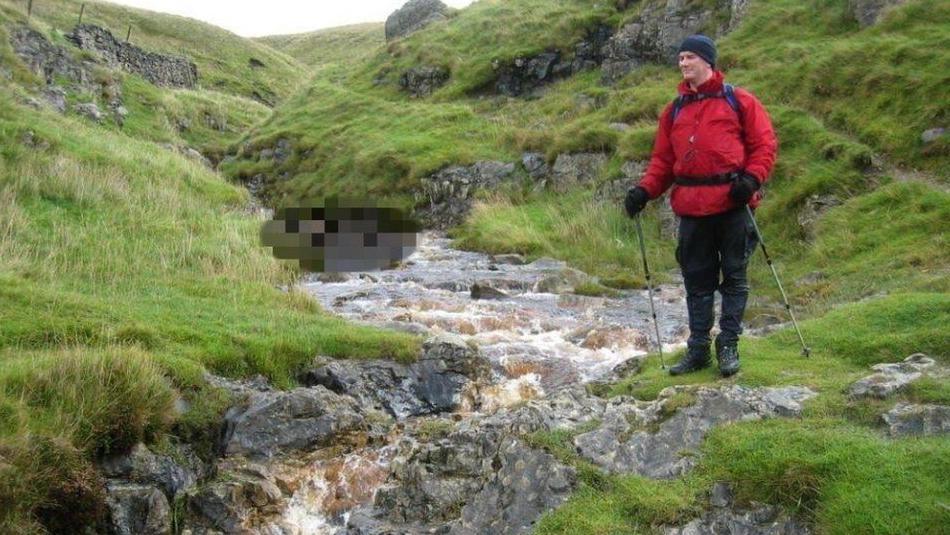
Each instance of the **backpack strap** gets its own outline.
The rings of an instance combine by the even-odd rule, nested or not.
[[[723,90],[715,93],[708,93],[679,95],[673,100],[672,105],[670,127],[672,126],[683,107],[691,103],[709,98],[724,98],[739,117],[741,127],[742,115],[741,106],[735,92],[735,87],[727,83],[723,85]]]

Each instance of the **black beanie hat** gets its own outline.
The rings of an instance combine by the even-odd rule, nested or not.
[[[688,36],[682,43],[679,48],[678,53],[686,51],[693,52],[702,58],[714,68],[716,63],[717,55],[716,45],[712,39],[704,35],[697,34]]]

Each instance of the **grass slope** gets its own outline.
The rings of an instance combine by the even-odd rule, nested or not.
[[[412,360],[419,344],[409,336],[353,326],[327,316],[306,296],[274,288],[292,282],[295,272],[279,264],[258,243],[259,220],[246,212],[247,195],[196,164],[151,144],[49,112],[38,112],[16,105],[9,89],[3,88],[0,113],[0,387],[0,531],[21,533],[45,528],[55,533],[71,522],[92,526],[102,518],[100,487],[88,462],[93,456],[168,435],[200,442],[214,438],[211,423],[227,401],[204,387],[203,370],[235,377],[263,373],[280,386],[293,385],[295,374],[318,353],[338,357],[386,357]],[[177,398],[185,398],[193,408],[181,415],[173,407]],[[24,142],[27,131],[33,132],[34,145]]]
[[[264,45],[203,22],[183,17],[133,8],[105,2],[70,0],[34,0],[32,16],[34,22],[47,25],[61,36],[70,32],[78,20],[81,4],[85,4],[82,22],[98,25],[109,29],[117,39],[124,39],[131,24],[131,43],[147,50],[188,57],[197,64],[200,84],[203,88],[254,99],[255,92],[262,99],[275,104],[287,98],[307,76],[306,68],[291,58]],[[26,20],[26,3],[12,0],[0,0],[0,10],[5,16],[18,22]],[[250,68],[251,58],[260,61],[264,66]]]
[[[297,60],[297,61],[314,69],[333,63],[356,61],[374,52],[385,44],[384,23],[374,22],[324,29],[307,33],[259,37],[254,39]]]

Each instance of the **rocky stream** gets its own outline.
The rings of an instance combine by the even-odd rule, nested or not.
[[[603,399],[586,386],[638,373],[646,352],[654,347],[646,290],[623,291],[611,297],[589,297],[572,293],[587,277],[559,261],[541,259],[528,263],[518,255],[491,256],[452,249],[448,238],[426,232],[412,255],[396,269],[380,272],[312,276],[299,284],[332,312],[353,321],[417,333],[426,337],[420,359],[408,365],[389,360],[334,360],[317,356],[294,390],[273,389],[263,378],[235,381],[209,375],[209,382],[231,391],[240,402],[227,412],[218,443],[218,458],[213,467],[203,466],[184,444],[171,452],[154,453],[141,444],[130,454],[105,463],[114,531],[121,533],[160,533],[170,531],[173,516],[181,533],[337,534],[440,533],[527,533],[543,514],[566,501],[580,484],[575,468],[564,464],[527,438],[534,432],[564,430],[578,455],[609,473],[631,473],[653,478],[675,478],[697,464],[700,444],[709,428],[732,421],[796,416],[814,392],[798,387],[752,389],[729,383],[716,387],[670,387],[651,402],[624,396]],[[668,533],[805,533],[808,529],[776,508],[758,503],[751,509],[735,508],[727,484],[710,489],[709,511],[685,525],[656,527]],[[684,296],[678,284],[659,288],[658,311],[665,350],[683,344],[686,338]]]

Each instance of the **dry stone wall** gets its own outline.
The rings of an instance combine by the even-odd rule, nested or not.
[[[94,25],[83,24],[76,27],[67,37],[81,49],[94,51],[101,55],[109,65],[140,75],[153,84],[166,87],[193,88],[197,86],[198,74],[196,65],[185,58],[165,55],[144,50],[134,45],[117,40],[108,30]]]

